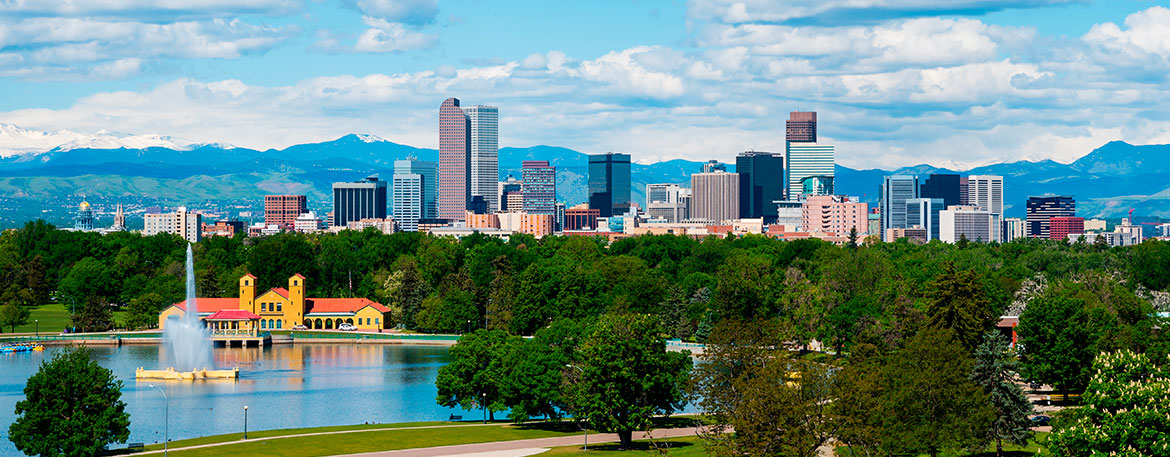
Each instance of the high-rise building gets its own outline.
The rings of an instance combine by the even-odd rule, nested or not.
[[[691,176],[692,199],[691,206],[691,219],[711,221],[717,223],[728,220],[739,219],[739,181],[740,177],[739,173],[715,172],[711,173],[698,173]]]
[[[293,229],[298,216],[307,212],[307,197],[304,195],[266,195],[264,198],[264,221],[265,225],[276,225],[286,229]]]
[[[940,212],[940,240],[947,243],[955,243],[964,238],[972,242],[980,242],[985,243],[1001,241],[999,237],[1000,227],[1002,223],[1000,215],[973,205],[959,205],[950,207]]]
[[[860,236],[865,234],[868,228],[868,204],[852,201],[847,196],[832,195],[828,196],[810,196],[802,202],[802,231],[824,233],[833,233],[839,235],[847,235],[855,228]]]
[[[777,212],[776,202],[784,199],[784,160],[781,155],[768,152],[747,151],[738,155],[736,159],[736,171],[740,176],[740,218],[763,218],[765,223],[770,223],[776,220]]]
[[[803,203],[799,201],[792,201],[786,200],[777,202],[777,220],[771,225],[776,226],[784,226],[780,231],[797,232],[802,231],[804,214]]]
[[[1002,215],[1003,211],[1003,176],[979,175],[972,175],[968,177],[968,205],[973,205],[993,213]]]
[[[1070,234],[1085,234],[1084,221],[1083,217],[1053,217],[1049,219],[1049,239],[1054,240],[1063,240],[1068,238]]]
[[[556,200],[556,168],[550,165],[548,161],[522,161],[522,179],[523,211],[532,214],[543,214],[554,215]]]
[[[906,219],[905,228],[910,228],[916,226],[923,228],[926,234],[924,242],[940,238],[940,225],[939,214],[945,208],[944,199],[938,198],[914,198],[916,199],[906,199],[905,204]]]
[[[620,153],[590,154],[589,159],[588,181],[589,201],[590,208],[599,209],[602,217],[607,217],[624,214],[629,210],[631,202],[631,179],[630,172],[631,166],[630,155]]]
[[[681,222],[689,218],[688,209],[688,202],[691,190],[675,184],[648,184],[646,190],[647,203],[646,213],[652,218],[660,218],[671,223]]]
[[[431,161],[423,161],[412,158],[394,161],[394,176],[403,175],[418,174],[418,187],[412,191],[417,193],[418,202],[412,203],[418,206],[410,211],[418,211],[420,219],[432,219],[438,217],[438,163]],[[392,198],[392,206],[395,219],[401,221],[398,217],[397,203],[399,199],[395,194]],[[392,182],[392,192],[397,192],[396,188]],[[404,177],[408,181],[414,178]],[[407,202],[414,202],[408,198]]]
[[[574,231],[577,230],[595,230],[598,224],[599,210],[589,208],[585,204],[572,207],[565,211],[565,219],[564,230]]]
[[[1027,216],[1027,229],[1029,237],[1036,238],[1049,239],[1049,220],[1053,217],[1075,217],[1075,199],[1071,196],[1063,196],[1051,195],[1049,196],[1032,196],[1028,198],[1026,206]]]
[[[965,176],[960,177],[959,186],[960,197],[960,201],[959,205],[970,205],[969,198],[969,178]]]
[[[701,172],[704,173],[724,172],[727,171],[726,165],[721,163],[716,160],[709,160],[701,165]]]
[[[487,203],[489,212],[496,211],[500,208],[497,191],[497,184],[499,179],[498,158],[498,108],[493,106],[478,105],[465,109],[469,122],[470,197],[482,196]]]
[[[498,211],[504,212],[513,211],[519,211],[523,209],[518,205],[513,205],[510,200],[515,199],[522,202],[522,196],[521,192],[522,188],[520,180],[510,175],[503,181],[497,182],[497,189],[499,206]]]
[[[881,192],[882,235],[884,241],[891,241],[885,236],[889,228],[907,228],[906,217],[906,201],[918,198],[919,184],[916,176],[906,175],[893,175],[884,177]]]
[[[786,161],[785,167],[788,176],[786,196],[788,200],[799,200],[803,190],[802,182],[805,178],[814,176],[835,177],[835,149],[833,145],[827,145],[809,142],[787,142]]]
[[[399,223],[399,230],[407,232],[414,232],[418,230],[418,220],[427,219],[423,215],[424,209],[423,196],[425,184],[423,175],[416,173],[400,173],[396,172],[393,176],[392,185],[393,205],[393,218]]]
[[[1003,221],[1003,231],[1002,229],[1003,242],[1010,242],[1017,239],[1021,239],[1025,237],[1027,232],[1025,228],[1026,225],[1023,219],[1017,218],[1005,218]]]
[[[961,177],[956,174],[930,174],[926,179],[922,181],[920,188],[920,198],[938,198],[943,200],[945,206],[951,206],[964,204],[965,199],[960,197],[960,192],[961,188],[960,181]]]
[[[813,143],[817,142],[817,112],[805,112],[795,111],[790,113],[790,117],[786,122],[786,142]]]
[[[143,234],[148,237],[160,233],[169,233],[177,235],[192,243],[198,242],[202,235],[202,214],[188,212],[185,207],[179,207],[174,213],[144,214],[144,227]]]
[[[74,229],[80,231],[92,231],[94,228],[94,213],[91,206],[88,202],[84,201],[79,204],[78,210],[74,218]]]
[[[346,227],[349,222],[368,218],[385,219],[387,214],[387,181],[381,181],[377,176],[370,176],[364,180],[353,182],[338,182],[332,184],[333,196],[333,212],[332,227]]]
[[[448,98],[440,105],[439,120],[439,156],[438,217],[452,220],[462,220],[470,197],[470,183],[471,171],[469,150],[471,129],[469,118],[460,107],[458,98]]]
[[[801,195],[807,196],[822,195],[833,195],[835,191],[834,186],[835,177],[831,176],[810,176],[801,179]]]

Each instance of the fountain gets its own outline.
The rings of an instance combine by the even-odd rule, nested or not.
[[[209,370],[213,365],[211,350],[212,346],[206,330],[202,326],[198,313],[192,245],[188,244],[186,252],[186,309],[182,318],[168,322],[165,326],[163,339],[168,348],[168,353],[172,355],[174,365],[166,370],[144,370],[141,366],[136,372],[136,378],[186,380],[228,378],[238,378],[238,367],[231,370]]]

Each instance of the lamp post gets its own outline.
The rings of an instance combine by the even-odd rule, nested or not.
[[[246,404],[244,407],[244,432],[243,439],[246,440],[247,438],[247,425],[248,407]]]
[[[484,424],[488,423],[487,422],[486,403],[486,392],[482,393],[482,395],[483,400],[481,404],[483,410]]]
[[[467,320],[467,333],[471,333],[470,326],[470,320]]]
[[[584,431],[584,443],[583,450],[587,451],[588,436],[588,432],[587,427],[588,427],[587,418],[583,418],[584,424],[585,424]],[[583,369],[577,366],[570,364],[566,364],[565,367],[569,367],[574,368],[580,372],[582,377],[582,381],[584,381],[585,375]]]
[[[164,457],[168,454],[169,429],[169,402],[164,390],[159,387],[149,383],[149,387],[158,389],[164,398]]]
[[[36,339],[39,339],[39,318],[38,320],[34,320],[35,328]]]

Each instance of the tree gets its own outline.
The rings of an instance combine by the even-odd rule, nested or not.
[[[72,316],[73,325],[81,329],[82,332],[99,332],[111,330],[114,325],[112,311],[105,299],[101,297],[91,297],[81,305],[81,309],[77,313]]]
[[[1056,425],[1045,446],[1054,457],[1067,457],[1089,455],[1109,455],[1150,456],[1167,454],[1167,443],[1170,438],[1170,367],[1164,359],[1158,364],[1146,354],[1124,351],[1113,353],[1101,353],[1092,365],[1095,372],[1082,399],[1082,406],[1068,409],[1057,416]]]
[[[859,235],[856,226],[852,226],[850,230],[848,237],[848,241],[846,245],[850,250],[856,250],[858,246],[858,239]]]
[[[990,307],[990,301],[977,274],[973,269],[957,271],[953,262],[945,262],[944,272],[936,277],[928,286],[930,297],[927,312],[929,326],[941,329],[952,329],[961,344],[969,351],[979,345],[982,337],[993,323],[993,313]]]
[[[402,323],[410,328],[414,328],[416,324],[415,319],[422,306],[423,301],[430,295],[432,288],[423,278],[419,271],[417,261],[412,257],[407,257],[399,260],[399,268],[386,281],[384,285],[384,293],[391,305],[402,310]]]
[[[13,302],[10,302],[0,307],[0,328],[8,327],[11,332],[15,332],[15,327],[27,324],[30,316],[30,312],[27,307],[20,306]]]
[[[68,271],[68,274],[61,280],[59,288],[60,295],[64,296],[66,301],[73,301],[79,306],[95,300],[106,301],[118,295],[116,291],[120,283],[109,267],[92,257],[87,257],[75,263]]]
[[[505,357],[512,347],[520,342],[520,338],[508,336],[504,331],[480,329],[461,337],[457,343],[450,350],[451,361],[439,370],[436,381],[438,393],[436,401],[440,406],[451,407],[457,406],[467,409],[485,406],[494,421],[494,411],[503,411],[506,407],[505,400],[501,393],[501,387],[507,375],[505,371]]]
[[[571,380],[568,390],[569,405],[576,417],[586,419],[589,426],[605,432],[617,432],[623,448],[630,448],[633,430],[648,429],[654,416],[660,414],[669,415],[682,406],[684,399],[684,388],[692,363],[688,352],[667,352],[662,330],[656,318],[647,315],[631,314],[606,314],[600,318],[581,347],[577,364],[581,371],[566,366],[566,378]]]
[[[929,329],[920,332],[901,350],[891,356],[883,371],[885,395],[882,400],[885,422],[882,427],[885,439],[883,446],[890,453],[928,453],[933,457],[941,451],[968,448],[980,443],[994,417],[994,412],[983,389],[968,379],[973,364],[970,357],[949,330]]]
[[[572,361],[573,354],[585,336],[585,327],[571,320],[558,320],[548,327],[538,331],[533,338],[510,345],[504,361],[506,376],[500,390],[504,402],[510,410],[510,419],[520,422],[532,417],[543,416],[552,420],[559,420],[566,406],[562,391],[564,367]]]
[[[885,442],[884,427],[886,419],[883,399],[886,394],[885,384],[882,377],[884,358],[875,345],[861,342],[850,354],[849,363],[838,372],[834,378],[837,397],[832,403],[835,415],[838,419],[839,427],[836,438],[848,447],[851,455],[857,455],[856,449],[863,450],[862,454],[867,456],[877,454]]]
[[[783,346],[783,334],[780,324],[773,320],[744,323],[725,319],[713,332],[703,356],[705,363],[698,366],[692,379],[692,392],[700,399],[701,410],[714,422],[704,436],[711,454],[722,456],[750,455],[755,456],[775,455],[809,457],[817,455],[818,449],[836,435],[838,420],[832,411],[833,383],[827,365],[794,357]]]
[[[959,240],[957,240],[956,245],[958,249],[963,250],[967,248],[969,244],[969,241],[965,234],[961,232]]]
[[[9,437],[19,450],[29,455],[73,457],[98,455],[108,444],[125,442],[129,436],[129,415],[125,410],[126,404],[120,400],[122,384],[110,371],[91,360],[89,351],[85,348],[61,350],[50,360],[42,363],[38,372],[30,377],[24,389],[25,398],[16,404],[15,412],[18,417],[9,429]]]
[[[987,432],[986,441],[995,442],[997,456],[1003,457],[1003,442],[1006,441],[1023,447],[1032,436],[1030,415],[1033,411],[1031,404],[1016,381],[1017,362],[1005,337],[1000,332],[990,332],[985,334],[982,343],[975,352],[975,364],[970,379],[983,388],[995,409],[996,415]]]
[[[1053,385],[1064,393],[1082,388],[1087,384],[1091,373],[1091,366],[1096,350],[1085,309],[1084,298],[1073,295],[1064,287],[1051,287],[1046,293],[1029,301],[1026,309],[1021,313],[1016,330],[1019,338],[1021,365],[1021,374],[1030,379]]]
[[[127,318],[126,327],[130,329],[153,328],[158,322],[159,314],[166,305],[165,299],[159,294],[153,292],[149,292],[131,300],[127,309],[126,320]]]

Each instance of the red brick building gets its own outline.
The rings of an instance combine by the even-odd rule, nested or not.
[[[277,225],[283,227],[292,228],[295,224],[297,217],[307,212],[307,198],[303,195],[265,195],[265,212],[264,219],[266,225]]]

